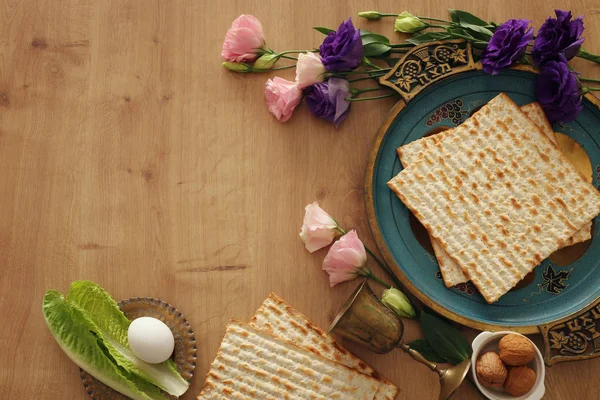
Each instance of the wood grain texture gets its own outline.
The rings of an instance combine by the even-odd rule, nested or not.
[[[63,354],[46,329],[41,312],[41,300],[46,288],[66,291],[71,280],[90,279],[102,284],[116,299],[134,296],[155,296],[176,306],[192,323],[199,341],[197,373],[190,391],[182,398],[190,400],[199,390],[230,318],[248,319],[272,290],[324,328],[354,286],[354,282],[331,289],[320,265],[325,252],[307,253],[298,237],[304,205],[316,199],[346,227],[354,227],[371,246],[363,203],[363,177],[367,154],[378,126],[394,102],[357,103],[339,130],[311,116],[305,107],[299,107],[292,119],[283,126],[267,113],[262,94],[267,75],[235,75],[221,68],[220,46],[231,21],[241,13],[252,13],[262,21],[269,46],[275,49],[312,48],[323,39],[311,26],[337,26],[341,20],[369,8],[392,13],[409,9],[415,14],[445,17],[447,7],[466,9],[495,22],[515,17],[531,18],[537,27],[556,7],[572,9],[575,15],[585,14],[587,50],[600,54],[600,8],[596,1],[567,0],[544,4],[522,1],[345,1],[184,1],[0,0],[0,345],[0,397],[8,399],[86,399],[76,366]],[[351,346],[361,356],[402,389],[398,399],[436,399],[438,390],[435,376],[400,351],[380,357]],[[547,399],[596,399],[600,359],[554,366],[547,374]],[[393,20],[372,22],[355,20],[359,26],[393,36]],[[600,68],[578,60],[573,64],[585,77],[600,78]],[[458,392],[456,399],[477,399],[481,396],[467,383]],[[408,323],[407,340],[420,336],[417,324]],[[281,76],[291,79],[294,71],[281,71]]]

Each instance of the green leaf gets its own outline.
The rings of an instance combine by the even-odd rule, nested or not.
[[[377,42],[387,44],[391,43],[390,42],[388,38],[382,35],[363,30],[360,31],[363,45],[365,45],[370,43]]]
[[[450,14],[452,21],[460,24],[463,23],[480,26],[491,26],[487,22],[467,12],[459,10],[453,9],[449,9],[448,11]]]
[[[46,323],[52,335],[66,355],[77,365],[102,382],[121,393],[135,400],[167,400],[167,396],[162,395],[156,387],[147,394],[124,374],[118,366],[109,358],[98,344],[98,338],[92,332],[93,324],[85,312],[75,305],[67,301],[62,294],[54,290],[48,290],[45,295],[43,301],[43,312]]]
[[[488,40],[492,37],[493,33],[492,31],[485,27],[480,26],[461,22],[460,24],[461,26],[474,32],[480,33],[480,34],[484,35],[484,40]]]
[[[429,361],[436,363],[443,363],[447,361],[444,358],[437,354],[433,348],[425,338],[421,338],[407,344],[409,347],[417,351],[422,355]]]
[[[313,27],[313,29],[314,29],[321,33],[325,35],[327,35],[331,32],[335,32],[335,30],[329,28],[323,27]]]
[[[128,343],[128,328],[131,323],[120,310],[117,304],[104,289],[91,281],[76,281],[71,284],[69,293],[67,297],[68,301],[86,311],[93,325],[90,329],[100,338],[117,364],[126,371],[159,387],[167,392],[176,396],[180,396],[187,391],[189,384],[177,371],[176,367],[171,359],[159,364],[151,364],[143,361],[135,356]]]
[[[417,45],[429,42],[443,40],[450,38],[451,34],[447,32],[426,32],[426,33],[415,35],[407,40],[407,42]]]
[[[369,58],[365,57],[363,57],[362,62],[364,66],[377,69],[381,69],[382,68],[378,66],[372,62]],[[370,76],[370,73],[369,74]]]
[[[391,49],[392,48],[388,45],[383,43],[376,42],[375,42],[368,44],[363,47],[364,56],[367,57],[373,57],[381,55],[386,53],[390,51]]]
[[[457,364],[469,358],[471,353],[471,349],[468,342],[460,332],[444,320],[430,313],[423,311],[421,314],[421,326],[425,337],[436,353],[443,357],[448,363]]]

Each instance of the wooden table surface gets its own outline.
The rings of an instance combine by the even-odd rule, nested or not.
[[[225,32],[238,14],[251,13],[262,21],[269,46],[278,50],[317,47],[323,38],[311,26],[336,27],[340,21],[352,15],[357,25],[402,40],[393,33],[393,19],[373,23],[357,19],[358,11],[400,12],[407,9],[418,15],[445,17],[447,7],[464,9],[497,22],[516,17],[531,18],[536,27],[559,6],[585,16],[587,50],[600,54],[600,5],[597,0],[552,2],[516,1],[346,1],[185,1],[0,0],[0,386],[3,399],[86,399],[76,366],[62,353],[45,326],[40,305],[46,288],[67,291],[71,280],[90,279],[103,285],[116,299],[151,295],[175,305],[192,322],[199,345],[197,367],[193,385],[183,399],[192,399],[198,393],[230,318],[248,320],[271,290],[281,296],[324,328],[357,282],[331,288],[320,265],[326,252],[308,254],[298,236],[306,203],[316,200],[346,227],[355,227],[365,242],[372,245],[363,203],[363,174],[372,139],[394,100],[355,104],[340,130],[312,117],[306,107],[300,106],[291,120],[281,125],[266,110],[263,95],[264,81],[273,74],[234,75],[221,67],[220,49]],[[437,399],[438,388],[435,375],[400,351],[382,356],[349,346],[401,388],[399,399]],[[555,365],[546,374],[547,399],[592,399],[598,398],[600,361],[596,360]],[[600,78],[600,67],[578,60],[573,65],[586,77]],[[470,384],[463,384],[456,399],[478,399],[480,395]],[[421,336],[417,324],[408,323],[407,339]],[[278,74],[293,80],[293,69]]]

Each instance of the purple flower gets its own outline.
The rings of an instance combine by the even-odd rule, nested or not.
[[[533,38],[533,28],[529,27],[529,21],[511,19],[500,25],[495,31],[486,48],[482,53],[481,60],[485,72],[492,75],[498,74],[501,69],[508,67],[519,61],[525,53],[528,44]]]
[[[541,71],[537,78],[536,87],[536,93],[537,99],[543,108],[548,118],[552,123],[557,122],[562,123],[574,120],[582,109],[582,94],[580,82],[577,78],[577,74],[569,70],[566,61],[549,61],[543,66]]]
[[[305,102],[313,115],[333,123],[337,128],[342,121],[346,118],[350,110],[350,103],[346,98],[350,93],[350,86],[347,80],[340,78],[331,77],[327,82],[317,83],[309,87],[305,91]]]
[[[584,29],[583,16],[580,16],[571,21],[572,16],[571,11],[555,10],[557,18],[549,18],[544,22],[540,28],[532,50],[532,56],[535,63],[539,66],[543,65],[546,61],[558,61],[561,54],[568,60],[576,56],[585,38],[580,37]]]
[[[362,61],[363,55],[363,47],[359,29],[355,29],[350,18],[341,24],[336,32],[330,32],[320,47],[320,53],[323,63],[328,71],[332,72],[349,71],[358,67]]]

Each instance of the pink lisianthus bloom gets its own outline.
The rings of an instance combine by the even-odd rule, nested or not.
[[[311,52],[306,53],[302,53],[298,55],[298,59],[296,67],[296,82],[301,89],[308,87],[318,82],[324,82],[326,70],[321,60],[320,56],[318,54]]]
[[[359,275],[366,275],[366,271],[363,268],[367,262],[367,257],[364,245],[358,237],[356,231],[351,230],[332,245],[328,253],[323,262],[322,268],[329,274],[330,286],[332,287],[339,283],[354,279]]]
[[[288,81],[279,77],[275,77],[273,80],[269,79],[265,85],[265,96],[267,105],[270,112],[281,122],[286,122],[292,115],[295,108],[300,102],[302,98],[302,92],[295,82]]]
[[[299,235],[304,243],[307,250],[312,253],[322,248],[327,246],[332,242],[334,238],[342,233],[336,221],[318,205],[316,201],[305,207],[305,214],[301,231]]]
[[[229,62],[244,62],[254,60],[262,50],[265,44],[263,29],[259,20],[255,17],[251,15],[245,15],[243,14],[234,20],[231,27],[227,32],[222,48],[222,57]]]

